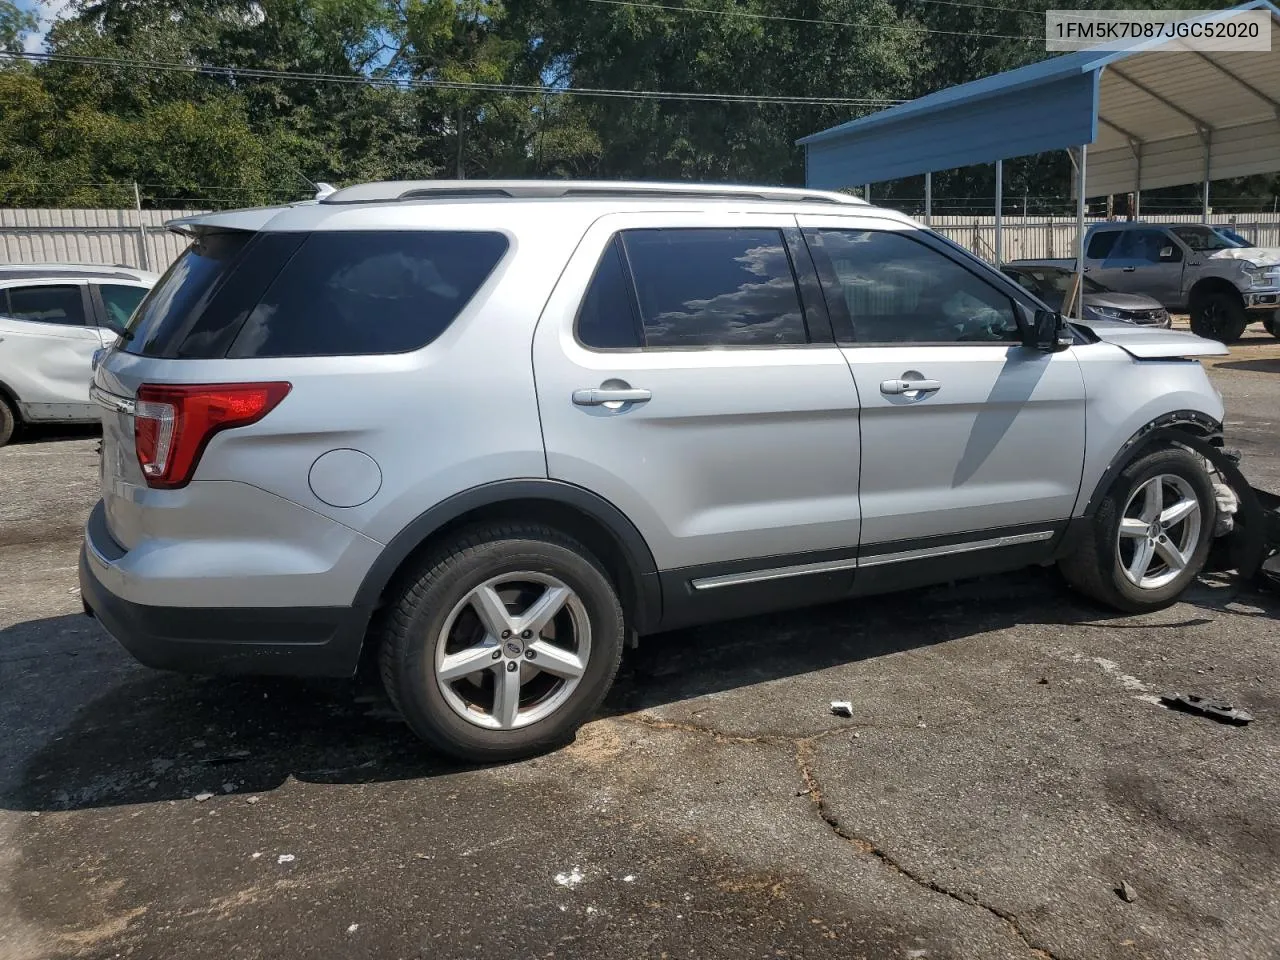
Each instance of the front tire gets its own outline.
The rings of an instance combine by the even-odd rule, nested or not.
[[[381,674],[389,696],[413,731],[436,749],[467,762],[502,762],[540,753],[568,742],[601,703],[616,675],[624,643],[623,614],[615,589],[597,559],[583,545],[553,529],[536,524],[504,523],[474,527],[429,554],[392,598],[380,652]]]
[[[1168,607],[1198,575],[1205,563],[1211,544],[1216,517],[1216,502],[1212,485],[1200,458],[1182,447],[1165,447],[1139,458],[1122,470],[1108,491],[1077,548],[1058,564],[1069,585],[1094,600],[1127,613],[1141,613]]]
[[[1206,294],[1198,298],[1192,306],[1190,324],[1192,332],[1199,336],[1229,344],[1239,340],[1248,325],[1248,318],[1243,302],[1238,294],[1221,291]]]
[[[15,412],[9,404],[5,397],[0,396],[0,447],[5,446],[12,438],[17,426],[17,417]]]
[[[1276,338],[1280,340],[1280,309],[1265,318],[1263,324],[1266,331]]]

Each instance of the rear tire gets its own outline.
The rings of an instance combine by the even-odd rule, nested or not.
[[[1216,518],[1216,501],[1210,480],[1199,457],[1181,447],[1165,447],[1140,457],[1121,471],[1103,499],[1076,549],[1058,564],[1070,586],[1094,600],[1127,613],[1141,613],[1160,609],[1173,603],[1204,567],[1211,545]],[[1168,560],[1177,554],[1181,562]]]
[[[597,710],[617,674],[624,643],[623,613],[615,589],[597,559],[583,545],[551,528],[528,523],[498,523],[473,527],[429,553],[395,593],[388,608],[380,650],[380,672],[389,696],[414,733],[436,749],[468,762],[504,762],[547,751],[572,740],[577,728]]]
[[[1243,302],[1238,294],[1219,291],[1202,295],[1192,304],[1190,324],[1192,332],[1200,336],[1229,344],[1238,341],[1248,325],[1248,318]]]
[[[4,397],[0,395],[0,448],[5,445],[12,439],[17,427],[17,415]]]

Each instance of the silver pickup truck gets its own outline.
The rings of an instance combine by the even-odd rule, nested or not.
[[[1228,343],[1238,340],[1250,322],[1260,321],[1271,334],[1280,338],[1280,249],[1244,247],[1208,226],[1197,224],[1158,224],[1139,222],[1109,222],[1092,225],[1086,235],[1084,273],[1113,291],[1151,295],[1171,312],[1190,313],[1192,330],[1199,335]],[[1011,266],[1036,263],[1063,265],[1074,270],[1075,259],[1016,261]]]

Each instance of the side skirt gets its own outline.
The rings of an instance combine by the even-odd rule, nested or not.
[[[664,602],[664,615],[659,629],[664,630],[912,588],[1013,570],[1054,560],[1068,522],[1062,521],[863,546],[861,551],[832,551],[760,558],[660,572]]]

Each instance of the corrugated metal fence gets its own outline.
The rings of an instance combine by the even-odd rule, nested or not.
[[[185,248],[186,240],[164,228],[165,222],[188,214],[192,211],[85,209],[0,209],[0,263],[100,263],[163,271]]]
[[[195,211],[78,209],[0,209],[0,263],[74,262],[115,264],[161,271],[178,256],[186,244],[184,239],[164,229],[164,222]],[[1074,256],[1075,222],[1074,217],[1004,217],[1004,259],[1067,257]],[[994,253],[995,229],[993,216],[934,216],[932,227],[980,256],[992,260]],[[1209,217],[1212,224],[1231,225],[1237,232],[1262,246],[1280,247],[1280,214],[1224,215],[1220,214]],[[1166,222],[1200,223],[1199,215],[1176,215],[1157,218]]]

